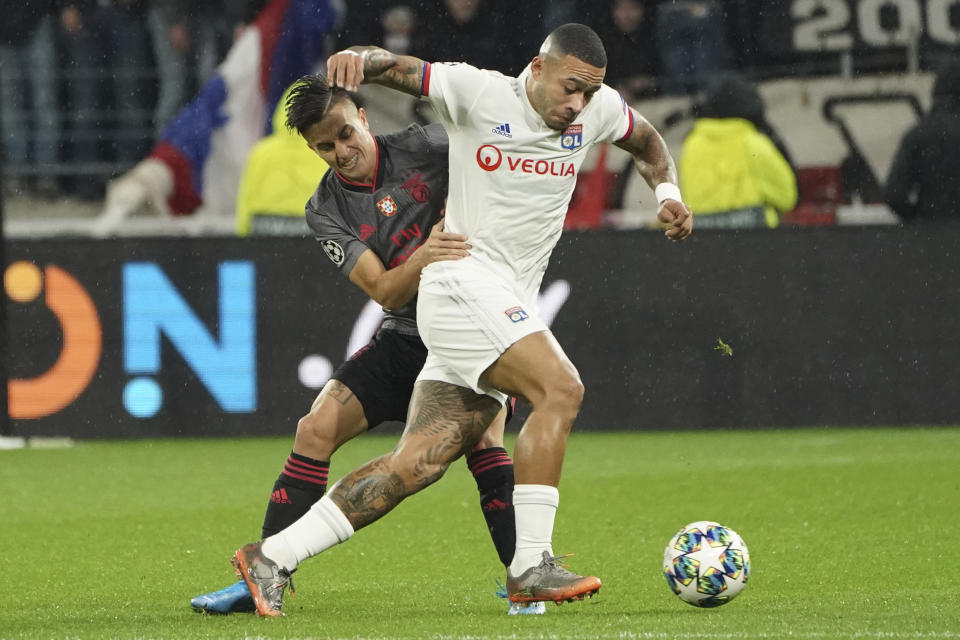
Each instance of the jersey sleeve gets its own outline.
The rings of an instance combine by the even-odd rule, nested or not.
[[[341,224],[337,220],[330,212],[331,203],[324,203],[318,207],[312,198],[306,207],[306,216],[309,227],[326,255],[344,275],[349,276],[359,257],[370,248]]]
[[[423,127],[423,134],[427,141],[429,149],[438,153],[447,154],[449,149],[449,140],[445,130],[441,123],[435,122]]]
[[[471,108],[482,94],[489,79],[488,73],[464,63],[425,63],[422,97],[434,107],[443,122],[458,127],[464,123]]]
[[[601,142],[619,142],[625,140],[632,134],[635,124],[633,111],[616,90],[604,84],[593,97],[597,104],[597,111],[595,115],[599,121],[599,132],[597,140]]]

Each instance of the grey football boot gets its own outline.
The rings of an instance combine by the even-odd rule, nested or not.
[[[508,569],[506,588],[509,601],[518,603],[544,601],[552,601],[560,604],[577,600],[583,600],[584,596],[591,596],[598,592],[602,585],[598,578],[591,576],[584,577],[571,572],[563,565],[558,564],[557,560],[568,556],[552,556],[545,550],[540,564],[528,569],[515,578]]]
[[[272,617],[283,616],[282,608],[284,591],[289,584],[291,596],[294,591],[290,572],[282,568],[262,553],[262,541],[246,545],[235,552],[232,561],[237,573],[245,582],[253,599],[258,615]]]

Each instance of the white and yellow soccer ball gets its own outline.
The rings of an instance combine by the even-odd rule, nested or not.
[[[669,587],[682,600],[697,607],[716,607],[727,603],[740,593],[747,581],[750,573],[750,559],[748,550],[741,537],[729,527],[710,521],[697,521],[684,526],[670,540],[664,552],[663,561],[663,571]]]

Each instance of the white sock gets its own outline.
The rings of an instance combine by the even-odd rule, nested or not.
[[[303,561],[349,539],[355,533],[352,525],[343,513],[327,494],[315,503],[305,515],[282,531],[264,540],[262,550],[264,555],[288,571],[292,571]]]
[[[514,486],[513,497],[516,526],[516,550],[509,568],[511,575],[518,576],[531,567],[538,565],[542,560],[543,550],[552,554],[552,534],[555,516],[559,501],[559,494],[556,486],[527,484]]]

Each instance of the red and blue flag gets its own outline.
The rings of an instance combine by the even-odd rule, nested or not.
[[[232,214],[246,156],[256,142],[271,131],[271,116],[284,90],[297,78],[314,70],[324,54],[325,37],[334,27],[342,14],[342,3],[338,0],[272,0],[237,40],[217,70],[193,101],[184,107],[162,133],[150,156],[166,165],[172,174],[173,188],[167,199],[168,208],[175,214],[189,214],[201,206],[218,213]]]

